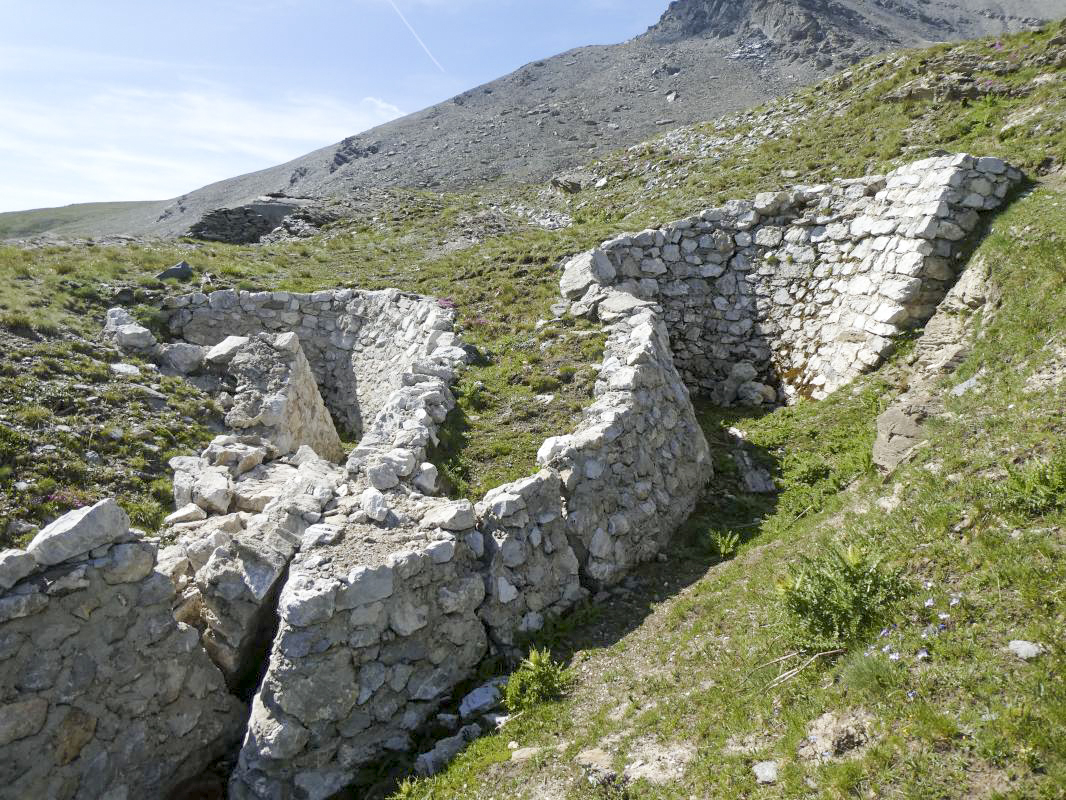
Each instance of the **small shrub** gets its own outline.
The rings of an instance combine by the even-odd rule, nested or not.
[[[726,532],[715,531],[711,535],[711,543],[715,553],[722,558],[727,558],[735,553],[740,543],[740,539],[739,534],[734,531]]]
[[[859,640],[883,619],[890,607],[904,596],[907,586],[899,574],[882,567],[880,558],[871,556],[854,545],[845,549],[830,547],[814,557],[804,557],[778,585],[782,600],[794,626],[797,640],[807,647],[830,649],[848,645]]]
[[[0,423],[0,466],[14,465],[18,456],[27,452],[30,445],[29,439],[15,430]]]
[[[0,325],[14,331],[27,331],[32,330],[32,322],[28,314],[18,311],[11,311],[3,314],[0,318]]]
[[[15,412],[16,417],[27,426],[34,427],[40,426],[51,421],[53,415],[49,409],[36,404],[21,407]]]
[[[1039,463],[1018,469],[1009,469],[1007,479],[992,486],[990,492],[991,506],[1000,512],[1015,513],[1036,517],[1066,508],[1066,450],[1056,453],[1047,463]]]
[[[504,700],[507,707],[511,712],[515,713],[533,708],[543,703],[559,699],[564,693],[569,682],[569,678],[563,665],[553,660],[550,653],[547,649],[540,650],[534,647],[530,651],[529,656],[510,677],[505,689]]]
[[[160,503],[149,497],[139,497],[122,503],[129,516],[132,525],[150,533],[158,530],[162,525],[164,519],[168,513]]]

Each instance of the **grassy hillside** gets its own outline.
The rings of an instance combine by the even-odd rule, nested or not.
[[[485,356],[466,373],[437,460],[459,494],[470,496],[532,471],[536,447],[545,436],[568,430],[590,394],[603,336],[585,323],[553,319],[560,260],[620,231],[662,223],[722,200],[788,184],[879,172],[942,149],[1001,156],[1026,169],[1034,181],[993,224],[975,256],[984,259],[1004,299],[994,318],[975,320],[975,351],[942,390],[978,375],[978,390],[945,398],[947,413],[931,422],[932,443],[887,481],[869,466],[876,416],[907,383],[906,351],[883,370],[825,399],[753,417],[700,408],[719,474],[667,563],[644,567],[630,582],[537,638],[570,670],[571,686],[563,700],[533,705],[496,734],[479,740],[443,775],[398,789],[402,798],[499,798],[908,797],[1062,797],[1066,778],[1066,560],[1066,449],[1063,378],[1066,368],[1066,29],[1057,24],[1040,32],[878,58],[810,90],[745,114],[673,132],[590,166],[607,187],[563,196],[538,187],[464,195],[394,192],[391,203],[302,242],[244,247],[188,242],[0,249],[0,546],[26,538],[6,520],[44,521],[70,507],[115,493],[141,526],[158,524],[169,490],[164,458],[205,443],[219,419],[209,400],[177,379],[116,377],[108,368],[120,355],[94,344],[107,307],[121,301],[150,323],[162,293],[187,289],[156,282],[157,271],[183,258],[219,286],[305,290],[344,285],[419,291],[454,301],[464,337]],[[755,459],[775,473],[782,491],[770,497],[745,494],[733,464],[739,429]],[[813,722],[828,713],[849,717],[853,729],[826,760],[803,744]],[[518,206],[571,215],[575,224],[556,232],[531,226]],[[1015,639],[1041,643],[1044,654],[1024,662],[1005,649]],[[777,782],[757,786],[753,766],[770,760],[778,764]]]
[[[820,403],[808,401],[755,418],[704,412],[704,423],[720,474],[668,564],[645,568],[633,584],[583,612],[582,625],[547,633],[541,642],[568,662],[573,685],[564,699],[525,710],[497,734],[477,741],[441,777],[405,784],[396,798],[505,798],[878,797],[1061,797],[1066,781],[1066,460],[1066,259],[1066,189],[1059,184],[1034,191],[1001,215],[975,256],[984,259],[1005,300],[991,322],[974,326],[975,352],[941,390],[980,374],[979,389],[947,400],[948,413],[934,422],[931,444],[886,482],[869,467],[875,420],[905,375],[905,358]],[[845,618],[865,622],[852,637],[819,642],[788,608],[786,587],[805,556],[825,562],[833,579],[848,574],[834,554],[850,550],[865,565],[879,563],[878,574],[900,576],[901,600],[882,606],[860,591]],[[732,427],[742,429],[758,460],[775,471],[782,490],[773,500],[745,494],[731,475]],[[822,760],[804,744],[813,723],[827,713],[850,718],[857,733]],[[1012,639],[1041,643],[1046,653],[1025,663],[1006,649]],[[772,759],[779,769],[776,783],[758,786],[752,766]]]
[[[126,211],[140,206],[151,205],[151,202],[125,202],[95,203],[74,204],[69,206],[0,213],[0,240],[33,238],[47,231],[53,235],[77,235],[92,229],[93,220],[106,217],[116,212]]]
[[[572,426],[576,412],[589,401],[603,337],[584,323],[553,319],[560,261],[622,230],[662,223],[726,199],[801,180],[812,181],[882,171],[942,148],[1000,155],[1038,175],[1061,164],[1066,149],[1065,41],[1060,26],[1042,32],[935,48],[869,62],[821,85],[752,112],[670,133],[589,167],[608,180],[606,188],[564,196],[539,187],[456,196],[396,190],[381,208],[336,224],[314,240],[246,247],[192,242],[141,242],[121,246],[55,245],[26,249],[0,246],[0,326],[32,347],[81,347],[97,337],[106,308],[118,302],[135,305],[146,323],[163,293],[189,288],[158,284],[153,275],[182,258],[215,278],[212,287],[314,289],[344,285],[372,288],[393,286],[448,298],[457,305],[463,337],[481,349],[485,358],[467,372],[441,448],[434,456],[459,494],[477,498],[488,488],[531,472],[540,440]],[[48,381],[24,370],[19,383],[0,394],[0,423],[35,449],[52,446],[58,460],[78,461],[96,427],[83,415],[54,399]],[[70,480],[21,448],[14,448],[0,480],[0,520],[17,517],[40,521],[55,511],[37,490],[13,491],[15,482],[55,481],[62,490]],[[115,483],[90,464],[73,488],[130,498],[151,496],[149,469]],[[575,222],[562,230],[546,230],[529,223],[524,209],[569,214]],[[47,425],[27,425],[20,418],[38,405],[56,417]],[[914,80],[929,82],[901,100],[885,99]],[[974,83],[957,86],[946,77],[961,72],[974,75]],[[149,436],[143,441],[164,451],[174,442]],[[119,359],[118,354],[101,352],[94,358],[102,364]],[[62,441],[53,434],[60,423],[73,429]],[[112,468],[125,475],[128,462],[121,457]]]

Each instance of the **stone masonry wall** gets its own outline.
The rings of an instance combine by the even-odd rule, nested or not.
[[[736,201],[661,228],[615,238],[569,262],[562,289],[575,303],[575,313],[591,313],[604,298],[604,287],[614,287],[633,296],[657,301],[663,309],[677,366],[690,388],[730,403],[737,388],[728,384],[736,364],[752,364],[754,371],[738,380],[758,379],[781,389],[781,399],[802,392],[819,398],[880,363],[903,331],[927,320],[954,281],[959,246],[978,224],[980,212],[998,208],[1022,174],[998,159],[960,154],[927,159],[901,167],[885,177],[870,177],[759,195],[754,202]]]
[[[108,499],[92,507],[71,512],[40,532],[25,551],[11,550],[0,552],[0,799],[117,800],[165,796],[178,783],[199,773],[232,746],[244,721],[244,706],[227,693],[221,674],[205,653],[196,629],[175,621],[171,611],[175,588],[168,577],[156,570],[156,545],[129,530],[126,514]]]
[[[304,294],[285,292],[257,292],[222,290],[209,294],[197,293],[167,299],[170,331],[190,343],[215,346],[228,336],[250,336],[262,332],[295,332],[313,369],[325,403],[339,423],[358,436],[386,402],[391,393],[402,386],[402,376],[413,362],[436,348],[455,341],[451,330],[454,314],[431,299],[403,293],[396,290],[366,291],[343,289]]]
[[[230,789],[234,798],[327,797],[353,780],[356,771],[391,750],[408,749],[411,732],[421,726],[494,647],[508,649],[518,633],[538,631],[550,616],[561,614],[589,595],[580,575],[591,585],[612,584],[638,563],[655,556],[692,508],[711,472],[708,450],[685,388],[672,364],[666,329],[649,303],[621,303],[614,316],[595,403],[586,411],[576,433],[546,442],[539,474],[490,491],[478,505],[427,497],[412,469],[424,452],[386,441],[361,443],[348,462],[348,479],[321,523],[307,530],[279,601],[280,624]],[[420,431],[419,440],[431,437],[452,402],[447,388],[457,367],[446,348],[409,372],[407,399],[394,404],[397,436]],[[439,410],[423,405],[426,397],[441,397]]]
[[[567,531],[587,577],[597,583],[615,583],[634,565],[652,559],[691,512],[712,472],[708,446],[694,414],[689,395],[674,366],[666,327],[653,308],[636,306],[611,326],[603,365],[596,386],[596,399],[573,434],[546,440],[537,457],[541,464],[557,472],[562,480],[567,512]]]
[[[903,330],[927,318],[953,281],[955,256],[984,211],[998,207],[1020,174],[996,159],[949,156],[910,164],[888,175],[758,196],[754,202],[737,201],[663,228],[614,239],[568,262],[560,284],[573,313],[594,315],[607,325],[608,339],[593,402],[572,432],[543,442],[537,474],[488,492],[479,504],[435,498],[436,470],[424,460],[438,427],[456,403],[450,389],[466,357],[451,329],[452,314],[429,299],[389,292],[328,291],[311,294],[223,292],[171,300],[171,329],[190,342],[159,346],[122,313],[108,317],[112,337],[176,362],[219,364],[248,344],[225,337],[296,333],[332,414],[363,435],[343,467],[321,460],[307,447],[286,458],[268,437],[221,436],[198,459],[175,459],[177,510],[170,521],[180,546],[166,551],[166,567],[182,589],[175,613],[204,629],[209,650],[230,678],[266,664],[229,791],[234,798],[324,800],[351,783],[357,771],[392,750],[406,750],[418,730],[492,649],[509,652],[516,639],[660,553],[692,509],[711,476],[710,454],[685,385],[726,402],[774,402],[802,391],[819,397],[879,363]],[[277,621],[272,643],[261,637]]]

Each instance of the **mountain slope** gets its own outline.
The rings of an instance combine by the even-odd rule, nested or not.
[[[267,193],[313,197],[346,196],[368,187],[404,187],[457,190],[491,182],[514,184],[543,180],[559,171],[619,147],[641,141],[662,128],[700,121],[752,106],[828,74],[833,68],[886,49],[1023,29],[1037,20],[1066,15],[1066,0],[700,0],[676,0],[648,32],[623,44],[581,48],[527,65],[509,75],[437,105],[275,167],[212,184],[171,201],[139,204],[105,216],[97,213],[47,229],[64,234],[133,234],[180,235],[212,208],[239,206]],[[40,221],[24,214],[16,221],[24,228],[40,231]]]

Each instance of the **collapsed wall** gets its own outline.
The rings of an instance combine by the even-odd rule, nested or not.
[[[954,281],[962,242],[978,226],[979,212],[998,208],[1022,174],[999,159],[960,154],[927,159],[901,167],[889,174],[758,195],[754,201],[735,201],[655,230],[616,237],[568,264],[561,288],[575,302],[575,313],[593,313],[609,287],[661,304],[677,366],[689,386],[726,404],[733,401],[742,383],[757,383],[746,402],[759,404],[763,386],[781,386],[781,399],[801,392],[819,398],[880,364],[902,332],[927,320]]]
[[[238,736],[246,713],[242,704],[228,694],[219,671],[209,659],[194,628],[176,621],[171,612],[175,589],[168,577],[156,569],[156,543],[129,529],[128,516],[110,500],[68,514],[40,531],[25,550],[5,550],[0,557],[0,798],[64,798],[121,800],[164,796],[181,781],[196,775],[229,749]]]
[[[433,300],[393,290],[367,291],[343,289],[305,293],[222,290],[207,294],[197,293],[169,298],[166,302],[170,332],[184,341],[203,346],[216,346],[228,336],[253,336],[259,333],[296,333],[313,370],[324,401],[338,423],[357,437],[382,408],[391,394],[402,386],[402,377],[416,360],[434,349],[451,345],[456,340],[451,331],[454,313]]]

